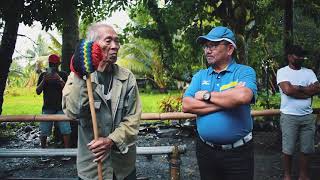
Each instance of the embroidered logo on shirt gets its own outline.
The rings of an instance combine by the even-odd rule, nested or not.
[[[238,83],[237,81],[233,81],[220,87],[220,91],[222,91],[236,86]]]
[[[203,80],[202,83],[202,85],[210,85],[209,81],[207,80]]]

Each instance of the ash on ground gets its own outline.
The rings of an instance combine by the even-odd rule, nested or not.
[[[180,176],[182,180],[196,180],[200,179],[196,158],[195,149],[195,127],[192,122],[188,121],[182,123],[178,122],[172,125],[167,125],[163,123],[141,124],[137,145],[141,147],[158,146],[186,145],[187,149],[186,153],[181,155]],[[77,179],[77,174],[76,170],[75,157],[68,161],[64,161],[57,157],[45,162],[41,161],[40,158],[2,158],[0,162],[0,179],[36,178]],[[283,173],[281,159],[281,134],[278,127],[271,124],[259,124],[255,126],[254,136],[255,154],[255,180],[281,180]],[[143,179],[158,180],[169,179],[169,160],[167,155],[155,155],[151,156],[137,156],[137,161],[136,166],[138,179]],[[39,137],[39,128],[30,125],[18,129],[11,132],[14,138],[10,139],[6,139],[0,138],[0,148],[40,148]],[[311,158],[311,163],[310,172],[312,180],[316,180],[320,175],[320,160],[318,146],[317,151]],[[293,176],[297,179],[298,175],[298,160],[296,155],[294,158]],[[49,140],[49,145],[53,148],[61,145]],[[5,130],[2,127],[1,131]]]

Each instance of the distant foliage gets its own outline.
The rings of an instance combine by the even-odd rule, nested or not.
[[[280,107],[280,94],[278,93],[274,94],[276,95],[271,95],[271,92],[269,96],[267,96],[266,92],[259,92],[258,95],[257,99],[253,107],[254,110],[272,109],[279,109]]]

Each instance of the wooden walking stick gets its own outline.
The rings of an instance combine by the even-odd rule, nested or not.
[[[98,140],[99,136],[95,109],[94,104],[93,91],[91,79],[91,73],[98,68],[98,66],[103,57],[102,51],[100,47],[97,43],[90,41],[81,40],[79,44],[76,49],[75,53],[74,60],[78,60],[79,63],[73,63],[78,67],[73,67],[73,69],[77,68],[77,69],[81,71],[82,72],[77,72],[79,76],[84,75],[86,76],[86,82],[89,100],[90,109],[92,121],[94,137],[94,140]],[[100,159],[97,163],[98,163],[98,178],[99,180],[103,180],[102,169],[102,163]]]
[[[90,74],[88,78],[87,76],[86,82],[88,93],[90,109],[92,121],[94,135],[94,139],[97,140],[98,140],[99,136],[98,132],[98,128],[97,124],[96,115],[94,104],[93,94],[91,78],[90,79]],[[99,180],[103,180],[102,171],[102,163],[100,159],[97,163],[98,163],[98,178]]]

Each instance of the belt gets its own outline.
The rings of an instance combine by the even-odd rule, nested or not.
[[[220,145],[211,143],[207,141],[205,141],[199,134],[199,138],[206,144],[215,149],[224,150],[226,150],[236,148],[244,145],[248,142],[251,141],[252,137],[252,132],[249,133],[244,137],[231,144]]]

